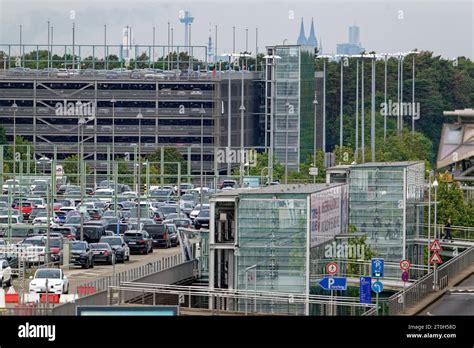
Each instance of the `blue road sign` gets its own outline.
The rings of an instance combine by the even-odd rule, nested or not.
[[[360,277],[360,303],[369,304],[371,304],[371,297],[372,299],[371,290],[371,282],[372,278],[370,277]]]
[[[383,291],[383,286],[382,282],[378,281],[377,281],[372,284],[372,291],[376,292],[374,293],[379,293]]]
[[[373,258],[371,261],[371,263],[372,277],[376,278],[380,278],[384,276],[384,260],[381,258]]]
[[[339,277],[324,277],[319,283],[319,284],[323,289],[328,290],[346,290],[347,288],[347,278]]]

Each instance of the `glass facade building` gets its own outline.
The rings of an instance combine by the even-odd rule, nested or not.
[[[349,175],[350,222],[358,231],[367,235],[367,242],[379,255],[388,261],[396,262],[408,257],[414,264],[420,256],[420,250],[409,242],[416,234],[416,224],[423,219],[423,209],[421,205],[424,197],[423,187],[424,183],[424,162],[396,162],[392,163],[369,163],[352,166]]]
[[[299,164],[301,160],[312,154],[314,138],[314,106],[315,80],[314,57],[314,47],[294,45],[268,47],[269,52],[279,57],[274,64],[274,71],[275,75],[273,80],[275,84],[274,104],[274,153],[277,160],[281,163],[288,163],[288,168],[292,170],[299,170]],[[267,110],[271,109],[271,93],[267,93]],[[271,71],[266,77],[272,81]]]

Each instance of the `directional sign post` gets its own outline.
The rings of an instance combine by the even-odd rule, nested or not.
[[[333,291],[336,290],[347,290],[347,278],[339,277],[324,277],[319,283],[319,284],[323,289],[332,291],[331,292],[330,309],[330,316],[334,315],[333,302],[332,300],[333,296]]]
[[[324,277],[319,283],[319,284],[323,289],[328,290],[347,290],[347,278],[339,277]]]
[[[430,252],[434,252],[430,256],[429,260],[430,264],[434,264],[433,285],[433,289],[436,290],[438,289],[438,276],[437,265],[442,263],[442,261],[441,257],[438,252],[443,250],[440,243],[438,239],[436,239],[431,243],[430,248]]]
[[[371,292],[371,282],[372,278],[370,277],[360,277],[360,303],[369,304],[371,304],[372,297]]]
[[[384,276],[384,260],[381,258],[373,258],[371,261],[372,278],[380,278]]]
[[[379,293],[383,291],[383,283],[379,281],[377,281],[372,284],[372,292],[373,290],[376,294],[376,315],[378,315],[379,308],[378,301]]]

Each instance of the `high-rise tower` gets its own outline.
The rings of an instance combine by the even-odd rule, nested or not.
[[[191,24],[192,23],[194,19],[189,11],[180,11],[179,19],[181,23],[184,23],[185,36],[184,37],[184,46],[187,47],[189,46],[189,24]]]

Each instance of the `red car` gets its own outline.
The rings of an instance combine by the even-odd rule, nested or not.
[[[17,203],[13,206],[14,209],[19,210],[25,219],[28,219],[32,211],[32,209],[36,207],[34,203],[32,202],[26,201],[22,201]]]

